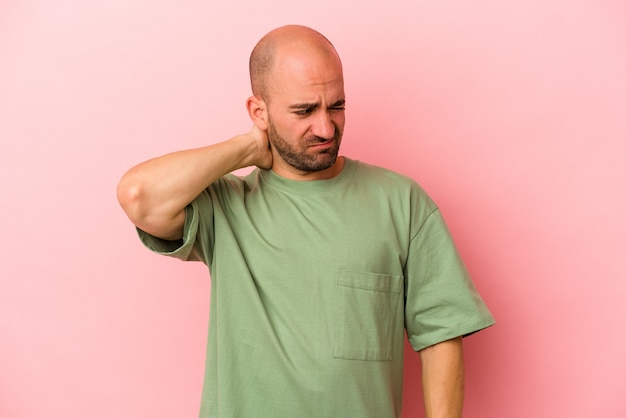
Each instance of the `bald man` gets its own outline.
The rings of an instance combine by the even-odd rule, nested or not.
[[[421,358],[425,409],[428,417],[461,417],[464,389],[462,338],[495,323],[468,276],[436,205],[413,180],[392,172],[338,155],[345,122],[345,98],[341,60],[332,44],[318,32],[303,26],[286,26],[271,31],[258,42],[249,59],[252,94],[245,104],[253,125],[250,132],[206,147],[168,154],[137,165],[124,174],[118,187],[118,199],[147,247],[160,254],[206,263],[211,273],[210,325],[200,417],[258,418],[299,417],[381,418],[401,416],[404,333]],[[247,166],[257,166],[248,176],[238,178],[230,172]]]

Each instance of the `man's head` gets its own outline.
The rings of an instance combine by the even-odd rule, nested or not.
[[[252,52],[250,59],[250,73],[253,96],[248,101],[248,109],[253,120],[260,128],[267,131],[274,156],[274,169],[302,173],[309,173],[332,169],[335,165],[345,122],[344,108],[345,99],[341,61],[332,44],[321,34],[307,27],[291,25],[275,29],[262,38]]]

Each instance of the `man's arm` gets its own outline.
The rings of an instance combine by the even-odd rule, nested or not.
[[[236,136],[226,141],[205,147],[171,153],[142,163],[130,169],[122,178],[117,189],[118,200],[129,218],[137,227],[150,234],[163,239],[176,240],[182,237],[185,218],[184,208],[212,183],[222,176],[239,168],[256,165],[262,168],[270,168],[273,163],[266,132],[254,125],[249,133]]]
[[[420,357],[422,364],[422,382],[426,414],[427,418],[461,418],[462,414],[464,395],[464,371],[462,338],[458,337],[426,348],[420,351]]]

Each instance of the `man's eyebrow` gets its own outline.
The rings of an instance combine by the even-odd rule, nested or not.
[[[298,103],[289,106],[289,109],[293,110],[310,109],[314,109],[318,107],[320,103]],[[341,107],[345,105],[345,99],[340,99],[334,103],[329,106],[331,108]]]
[[[299,103],[289,106],[289,109],[297,110],[300,109],[310,109],[315,108],[320,105],[316,103]]]

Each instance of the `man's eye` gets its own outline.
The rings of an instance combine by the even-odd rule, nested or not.
[[[334,107],[330,108],[330,110],[336,112],[340,112],[345,110],[345,106],[340,106],[342,107]]]
[[[308,108],[300,110],[293,112],[297,115],[299,115],[304,116],[309,114],[312,113],[313,109],[311,108]]]

